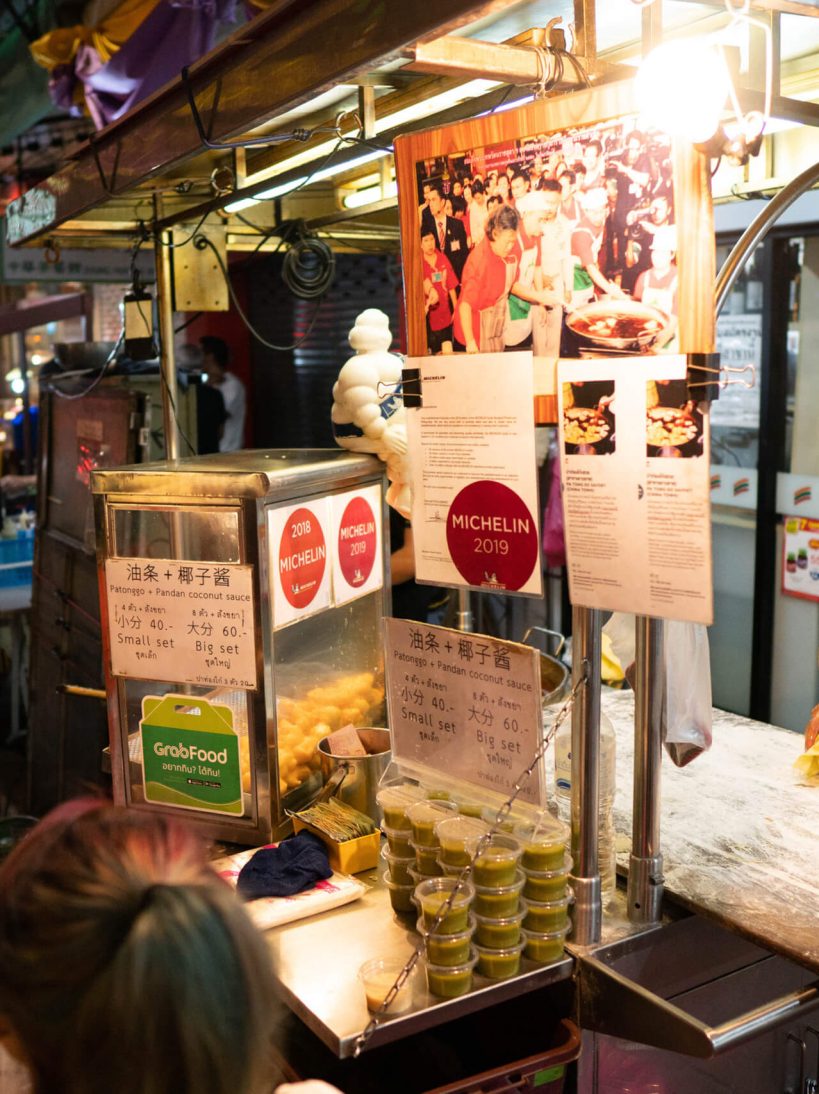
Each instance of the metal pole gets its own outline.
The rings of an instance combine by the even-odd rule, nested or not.
[[[468,589],[458,589],[458,610],[456,618],[456,629],[463,631],[472,631],[474,626],[473,615],[470,604],[470,594]]]
[[[644,617],[636,617],[634,774],[632,846],[628,880],[628,916],[631,921],[639,923],[659,923],[663,891],[662,855],[660,851],[660,802],[662,743],[661,723],[664,693],[663,620]]]
[[[575,607],[572,612],[573,640],[572,669],[573,685],[585,677],[585,683],[577,692],[572,713],[572,844],[574,864],[572,877],[575,895],[573,941],[582,946],[600,941],[602,921],[601,885],[598,858],[600,735],[601,641],[601,611],[594,609]]]
[[[735,245],[719,272],[715,287],[715,311],[718,315],[721,311],[737,277],[743,269],[747,256],[764,237],[775,222],[795,200],[819,182],[819,163],[816,163],[801,173],[773,197],[765,208],[752,222]]]
[[[25,331],[20,330],[18,337],[19,369],[23,385],[22,398],[23,403],[22,420],[22,429],[23,447],[21,472],[25,475],[32,475],[34,468],[33,459],[34,455],[32,441],[30,393],[30,388],[27,353]]]
[[[163,241],[163,232],[155,235],[155,255],[160,345],[161,388],[165,447],[165,455],[170,460],[178,460],[180,447],[176,416],[178,401],[174,346],[171,261],[170,235]],[[161,212],[158,197],[155,202],[155,214],[158,220]]]

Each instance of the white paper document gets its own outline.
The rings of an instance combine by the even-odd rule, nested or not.
[[[407,400],[407,428],[413,498],[412,522],[417,581],[541,596],[542,581],[533,410],[533,369],[531,352],[411,358],[406,366],[419,372],[420,406]]]
[[[558,367],[561,476],[570,596],[575,605],[711,624],[713,616],[709,464],[709,426],[707,405],[692,400],[686,385],[686,357],[666,355],[561,361]]]

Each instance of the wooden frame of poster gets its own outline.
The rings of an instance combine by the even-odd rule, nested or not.
[[[714,236],[708,160],[689,143],[639,126],[632,81],[579,91],[437,129],[397,137],[395,144],[409,356],[464,350],[471,325],[473,351],[533,348],[535,363],[535,421],[556,421],[556,360],[558,356],[613,355],[624,350],[606,333],[627,310],[638,325],[646,308],[635,299],[639,276],[646,273],[659,287],[672,269],[675,290],[672,314],[657,339],[643,338],[637,352],[655,352],[672,327],[681,353],[713,353],[715,340],[713,290],[715,274]],[[567,231],[572,265],[583,264],[574,252],[582,249],[581,218],[606,196],[602,246],[615,248],[613,273],[606,280],[632,299],[604,314],[596,342],[582,311],[583,276],[570,265],[568,275],[555,277],[545,268],[536,285],[562,294],[569,310],[557,303],[529,305],[528,334],[515,343],[528,321],[512,322],[507,282],[504,318],[484,319],[503,297],[481,309],[498,284],[497,261],[488,254],[485,227],[486,192],[472,231],[473,199],[461,228],[434,217],[424,192],[425,182],[445,200],[462,196],[454,185],[460,178],[480,179],[505,192],[501,177],[513,163],[533,184],[540,169],[545,178],[563,162],[585,166],[577,207],[570,197],[561,208],[560,229],[551,224],[543,233],[563,234],[556,245],[565,260]],[[476,302],[473,307],[449,291],[452,278],[440,258],[441,252],[458,279],[466,272],[466,296]],[[658,274],[653,252],[663,252],[663,241],[674,244],[677,259]],[[566,336],[567,316],[585,335]],[[422,230],[436,242],[422,252]],[[656,234],[659,227],[671,229],[663,237]],[[481,242],[483,255],[472,258]],[[444,323],[448,309],[454,325]],[[490,224],[493,232],[500,223],[496,217]],[[536,260],[546,253],[545,240]]]

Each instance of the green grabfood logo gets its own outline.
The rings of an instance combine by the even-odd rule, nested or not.
[[[143,701],[143,717],[141,726],[145,797],[149,802],[221,813],[241,814],[243,810],[238,738],[232,727],[232,713],[229,708],[184,696],[170,696],[160,700],[149,698]]]

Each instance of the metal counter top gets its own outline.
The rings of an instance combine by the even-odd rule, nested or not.
[[[365,961],[377,957],[406,960],[419,941],[412,916],[398,917],[391,908],[386,888],[375,873],[358,875],[370,888],[360,900],[332,911],[271,930],[265,934],[272,956],[274,975],[285,1002],[308,1027],[340,1058],[352,1056],[357,1036],[365,1029],[370,1017],[357,971]],[[422,967],[417,969],[414,1002],[411,1011],[385,1019],[368,1042],[368,1049],[390,1042],[571,977],[574,961],[566,957],[551,966],[539,966],[523,959],[521,975],[502,981],[490,981],[476,975],[473,989],[468,994],[451,1000],[441,1000],[427,993]]]
[[[714,920],[766,948],[783,955],[814,972],[819,972],[819,787],[804,785],[792,764],[802,749],[802,735],[715,709],[712,748],[681,770],[664,755],[661,794],[661,836],[666,894],[690,910]],[[613,692],[604,695],[603,706],[617,732],[617,787],[615,817],[619,847],[624,836],[630,839],[633,779],[633,694]],[[628,869],[628,853],[618,855],[618,867]]]

